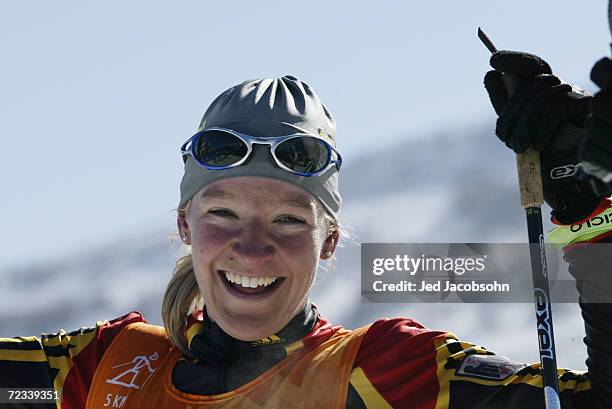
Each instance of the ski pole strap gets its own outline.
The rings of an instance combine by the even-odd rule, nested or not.
[[[598,236],[607,232],[612,231],[612,206],[581,223],[559,226],[549,231],[547,235],[549,242],[556,246],[562,247],[566,245],[578,242],[585,242],[593,239]]]

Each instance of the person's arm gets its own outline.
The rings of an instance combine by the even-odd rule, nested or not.
[[[612,354],[612,345],[608,321],[612,313],[612,304],[590,304],[595,301],[603,302],[602,291],[606,280],[612,280],[611,261],[611,253],[593,254],[604,246],[596,243],[609,240],[612,224],[606,221],[612,216],[609,199],[591,189],[591,184],[573,177],[579,167],[578,148],[586,140],[589,110],[594,99],[583,91],[564,83],[552,73],[549,65],[538,56],[520,52],[500,51],[491,56],[491,66],[495,69],[486,74],[484,83],[494,108],[498,116],[496,134],[513,151],[520,153],[531,147],[540,152],[545,201],[552,207],[552,221],[558,226],[549,235],[553,242],[564,246],[565,258],[570,265],[570,273],[576,278],[581,297],[581,306],[586,327],[587,361],[593,386],[590,396],[594,408],[612,408],[612,395],[610,388],[612,376],[612,366],[608,365]],[[512,97],[507,94],[501,73],[516,75],[521,79]],[[572,134],[565,134],[559,130],[568,123],[583,130]]]
[[[603,234],[587,243],[573,243],[566,246],[564,258],[570,265],[569,271],[577,280],[577,287],[580,293],[580,305],[585,325],[585,336],[584,341],[587,347],[588,357],[586,361],[592,383],[595,408],[612,408],[612,227],[609,232]]]
[[[68,333],[62,330],[54,334],[44,334],[39,337],[0,338],[0,388],[53,388],[62,393],[62,409],[80,409],[85,407],[88,391],[97,366],[107,348],[118,333],[127,325],[134,322],[146,322],[140,313],[132,312],[124,316],[110,321],[99,321],[95,327],[84,328]],[[55,403],[37,404],[0,403],[0,408],[15,409],[56,408]]]
[[[380,320],[373,324],[364,338],[355,362],[350,382],[346,409],[359,409],[418,408],[423,409],[514,409],[519,408],[544,409],[540,363],[525,365],[497,355],[481,346],[458,340],[452,333],[428,330],[412,320],[401,318]],[[587,372],[558,369],[562,409],[577,409],[596,408],[589,376]]]
[[[591,73],[591,79],[600,89],[594,96],[590,104],[590,114],[586,122],[587,136],[579,148],[579,155],[585,172],[598,178],[605,185],[599,189],[606,190],[612,188],[612,61],[608,58],[602,58],[593,67]]]

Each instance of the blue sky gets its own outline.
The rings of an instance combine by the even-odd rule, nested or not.
[[[531,51],[543,55],[561,78],[593,89],[587,75],[594,61],[610,52],[605,1],[518,1],[509,4],[481,0],[468,2],[291,2],[271,1],[247,2],[75,2],[12,2],[1,5],[0,34],[2,49],[0,108],[0,180],[3,190],[0,218],[0,268],[58,256],[147,227],[172,223],[182,166],[178,153],[179,145],[193,133],[206,106],[223,90],[246,79],[293,74],[314,87],[338,122],[338,144],[347,162],[357,159],[360,153],[403,138],[417,138],[437,130],[490,120],[492,129],[495,121],[481,82],[487,67],[488,53],[476,37],[476,27],[482,26],[499,48]]]

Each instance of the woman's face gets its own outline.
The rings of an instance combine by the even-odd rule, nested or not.
[[[303,308],[315,276],[318,263],[324,251],[334,252],[339,233],[328,234],[322,207],[313,196],[294,185],[273,179],[256,177],[238,177],[218,181],[206,186],[192,198],[189,208],[185,213],[179,212],[178,223],[181,236],[187,235],[188,243],[192,245],[193,264],[197,281],[206,306],[207,314],[229,335],[242,340],[255,340],[277,333]]]

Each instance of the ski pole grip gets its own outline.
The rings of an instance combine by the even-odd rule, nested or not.
[[[542,205],[544,201],[543,198],[543,191],[541,174],[540,157],[540,153],[532,148],[528,148],[524,153],[520,153],[516,155],[519,186],[520,193],[521,207],[525,208]],[[520,81],[520,76],[509,74],[503,74],[502,79],[509,97],[511,96],[518,85]]]

